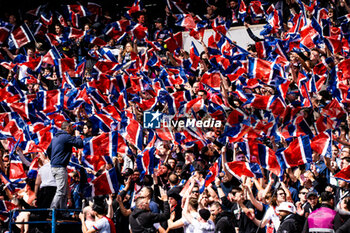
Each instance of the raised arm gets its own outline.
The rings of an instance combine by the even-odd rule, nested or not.
[[[19,156],[19,157],[23,164],[27,166],[28,167],[32,164],[24,157],[22,149],[19,147],[18,148],[17,146],[16,151]]]
[[[106,216],[111,219],[113,218],[114,211],[113,210],[113,205],[112,205],[113,203],[112,194],[109,194],[109,197],[107,201],[108,209],[107,215]]]
[[[122,214],[127,217],[128,216],[132,213],[131,209],[126,209],[123,203],[122,198],[119,194],[117,197],[117,201],[118,203]]]
[[[263,211],[263,204],[256,200],[256,198],[254,196],[250,187],[246,185],[243,185],[243,187],[246,191],[249,199],[254,206],[260,211]]]
[[[225,165],[227,161],[226,158],[226,146],[222,147],[222,167],[225,173],[225,174],[228,178],[230,181],[232,178],[232,174],[227,170]],[[236,154],[235,149],[233,149],[233,156],[235,160]]]
[[[220,199],[226,196],[225,195],[225,194],[222,189],[220,185],[221,184],[221,180],[217,177],[216,176],[215,182],[216,188],[217,186],[218,195]]]

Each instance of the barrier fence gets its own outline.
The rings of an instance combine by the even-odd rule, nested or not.
[[[57,222],[57,213],[62,212],[68,212],[72,213],[77,212],[81,212],[81,209],[18,209],[16,210],[12,210],[10,211],[9,222],[9,233],[13,233],[13,225],[18,224],[51,224],[51,233],[55,233],[56,231],[56,227],[57,225],[66,224],[81,224],[81,222],[79,221],[63,221]],[[50,212],[51,210],[51,220],[42,221],[38,221],[18,222],[13,222],[15,221],[13,217],[16,212],[31,212],[29,213],[36,212]]]

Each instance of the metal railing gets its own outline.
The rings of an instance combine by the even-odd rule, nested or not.
[[[81,224],[81,222],[79,221],[73,221],[67,222],[61,221],[63,222],[57,222],[56,215],[59,212],[81,212],[81,209],[18,209],[16,210],[12,210],[10,211],[9,222],[9,233],[12,233],[13,225],[18,224],[50,224],[51,222],[51,233],[55,233],[56,231],[56,225],[65,224]],[[14,222],[13,219],[14,213],[19,212],[49,212],[52,211],[51,220],[41,221],[37,221],[19,222]]]

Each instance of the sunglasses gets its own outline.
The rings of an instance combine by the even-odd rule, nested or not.
[[[300,194],[304,195],[308,193],[306,192],[300,192]]]
[[[192,191],[192,193],[199,193],[199,190],[195,190],[197,191]]]

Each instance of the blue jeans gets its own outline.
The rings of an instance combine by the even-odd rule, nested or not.
[[[61,209],[65,209],[67,208],[68,196],[68,176],[67,171],[65,167],[52,167],[51,170],[53,177],[55,178],[57,187],[55,195],[51,204],[50,208]]]

